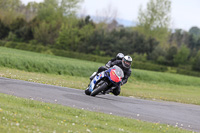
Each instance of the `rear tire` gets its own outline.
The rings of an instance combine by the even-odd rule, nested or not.
[[[99,87],[92,91],[90,95],[93,96],[95,96],[105,89],[106,89],[107,85],[107,83],[103,83],[103,84],[99,86]]]

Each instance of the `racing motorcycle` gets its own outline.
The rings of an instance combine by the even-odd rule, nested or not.
[[[124,78],[124,73],[122,69],[116,65],[96,75],[91,81],[88,88],[85,91],[85,93],[86,95],[95,96],[99,94],[109,94],[107,93],[112,92],[112,90],[120,85],[122,81],[123,76]]]

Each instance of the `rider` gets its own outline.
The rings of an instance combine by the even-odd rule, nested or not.
[[[109,61],[107,62],[109,63],[105,63],[107,64],[104,66],[109,67],[110,67],[111,63],[117,60],[122,60],[124,56],[124,54],[122,53],[118,53],[115,58],[114,58]]]
[[[90,78],[91,81],[98,73],[99,73],[107,69],[108,68],[110,68],[112,62],[116,61],[117,60],[122,60],[124,56],[124,54],[122,53],[118,53],[115,58],[112,59],[105,64],[105,66],[103,66],[99,67],[98,71],[93,73]]]
[[[111,63],[110,67],[114,66],[115,65],[119,66],[123,71],[124,73],[124,78],[122,79],[122,83],[120,85],[120,86],[119,86],[114,88],[112,92],[113,94],[117,96],[118,95],[120,94],[121,88],[119,87],[124,84],[128,81],[128,79],[131,74],[131,67],[132,59],[131,57],[127,55],[128,56],[124,56],[122,60],[117,60]]]
[[[119,95],[121,90],[120,86],[124,84],[128,81],[128,79],[131,74],[131,67],[132,59],[131,57],[127,55],[128,56],[125,56],[120,60],[121,59],[117,60],[117,59],[112,62],[110,62],[110,61],[106,64],[107,68],[104,66],[103,66],[99,68],[97,73],[95,72],[90,78],[91,80],[99,73],[105,70],[108,70],[106,69],[115,65],[119,66],[123,71],[124,73],[124,78],[122,79],[122,83],[118,86],[117,87],[113,87],[112,92],[115,96]],[[109,62],[109,67],[108,65]]]

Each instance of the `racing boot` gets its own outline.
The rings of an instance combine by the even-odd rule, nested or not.
[[[111,88],[104,92],[104,94],[114,93],[113,92],[113,90],[117,87],[111,87]]]

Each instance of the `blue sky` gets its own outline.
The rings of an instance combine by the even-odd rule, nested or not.
[[[79,11],[81,14],[85,14],[93,16],[101,14],[110,7],[112,13],[113,12],[117,12],[117,18],[123,19],[131,21],[137,21],[137,20],[138,11],[141,4],[144,10],[145,7],[146,9],[146,5],[149,0],[84,0],[81,4],[81,10]],[[200,29],[200,19],[199,15],[200,11],[200,0],[171,0],[172,2],[172,8],[171,15],[172,19],[171,28],[180,28],[185,30],[189,30],[192,26],[198,26]],[[30,1],[33,1],[40,2],[44,0],[21,0],[22,2],[26,4]]]

